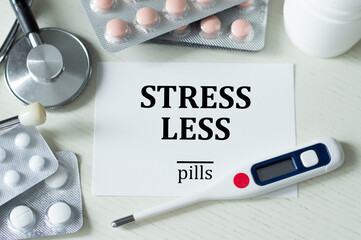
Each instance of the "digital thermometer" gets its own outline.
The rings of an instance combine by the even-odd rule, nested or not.
[[[189,196],[180,198],[117,220],[111,223],[114,228],[131,222],[138,221],[186,206],[194,203],[208,200],[231,199],[239,199],[252,197],[264,194],[323,174],[332,171],[341,165],[344,160],[344,154],[341,146],[338,141],[332,138],[324,138],[305,145],[299,146],[281,154],[274,155],[268,158],[260,159],[258,161],[246,162],[242,165],[234,169],[228,174],[216,181],[204,190],[196,194]]]

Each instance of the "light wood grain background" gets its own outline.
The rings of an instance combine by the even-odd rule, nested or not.
[[[250,53],[231,51],[199,49],[157,45],[139,45],[114,54],[110,54],[101,49],[79,0],[36,0],[33,11],[41,27],[59,27],[74,33],[82,39],[90,52],[94,68],[94,73],[84,93],[74,102],[60,109],[48,113],[48,122],[39,129],[53,151],[70,150],[77,154],[80,162],[84,210],[84,226],[77,234],[55,237],[55,239],[218,239],[361,239],[361,63],[361,41],[347,53],[337,58],[323,59],[307,56],[294,47],[287,37],[283,27],[282,0],[270,0],[266,47],[260,53]],[[222,62],[295,63],[295,79],[297,142],[301,143],[324,136],[333,136],[341,141],[345,151],[345,164],[338,170],[326,175],[299,184],[299,199],[256,199],[208,202],[199,204],[143,222],[116,229],[111,228],[110,223],[114,219],[167,201],[172,198],[138,197],[94,197],[91,192],[92,178],[93,135],[96,64],[101,61],[153,61],[176,62]],[[22,107],[6,88],[3,75],[3,66],[1,66],[0,97],[0,119],[16,115]],[[0,16],[1,22],[11,18],[12,13],[8,12]],[[9,2],[5,0],[1,0],[0,9]],[[110,118],[109,124],[115,124]]]

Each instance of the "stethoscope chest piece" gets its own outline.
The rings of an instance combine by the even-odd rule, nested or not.
[[[91,71],[91,65],[89,55],[84,45],[72,34],[63,30],[54,28],[46,28],[40,30],[40,35],[45,44],[38,45],[34,48],[29,42],[28,38],[24,36],[16,43],[10,51],[7,57],[5,67],[5,76],[7,85],[14,96],[20,101],[26,104],[37,102],[43,104],[45,108],[57,108],[63,106],[77,97],[85,87],[89,79]]]
[[[42,104],[45,108],[52,109],[60,107],[72,101],[80,94],[87,84],[91,74],[91,64],[89,55],[84,45],[77,37],[70,33],[61,29],[55,28],[47,28],[39,29],[28,5],[22,0],[10,0],[10,1],[24,34],[14,45],[9,52],[5,64],[5,77],[7,85],[13,95],[20,101],[25,104],[37,102]]]
[[[52,45],[46,44],[42,44],[30,50],[28,54],[26,62],[27,64],[27,68],[31,76],[36,80],[41,81],[48,82],[57,77],[62,72],[63,66],[63,60],[62,55],[58,49]]]

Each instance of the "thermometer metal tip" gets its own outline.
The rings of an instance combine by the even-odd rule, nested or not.
[[[111,227],[118,227],[122,225],[124,225],[128,223],[134,222],[135,220],[133,215],[129,215],[129,216],[124,217],[117,220],[113,221],[111,225],[113,226]]]

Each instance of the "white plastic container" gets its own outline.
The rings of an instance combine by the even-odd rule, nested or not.
[[[284,23],[287,34],[296,47],[308,54],[320,57],[332,57],[337,56],[346,52],[361,39],[361,0],[285,0],[284,7]]]

